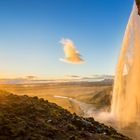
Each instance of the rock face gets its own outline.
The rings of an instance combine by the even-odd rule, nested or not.
[[[140,0],[135,0],[138,8],[138,13],[140,16]]]
[[[37,97],[19,96],[3,92],[4,93],[0,92],[0,140],[128,140],[130,139],[118,133],[117,132],[117,131],[110,127],[104,125],[97,122],[92,118],[81,118],[74,114],[72,114],[53,103],[49,103],[49,102],[43,99],[38,99]]]

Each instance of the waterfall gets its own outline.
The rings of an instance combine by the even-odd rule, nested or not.
[[[140,119],[140,17],[138,14],[138,10],[136,5],[135,2],[128,22],[125,33],[120,54],[117,65],[116,70],[114,85],[112,101],[111,109],[111,113],[115,119],[120,125],[120,127],[124,127],[132,123],[138,122]]]

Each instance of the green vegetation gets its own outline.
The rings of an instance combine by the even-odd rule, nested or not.
[[[46,100],[42,99],[38,99],[38,97],[19,96],[4,92],[0,92],[0,140],[128,140],[128,138],[116,132],[113,128],[105,126],[104,124],[101,124],[97,122],[92,118],[85,119],[83,118],[78,117],[76,114],[72,114],[53,103],[50,103]]]

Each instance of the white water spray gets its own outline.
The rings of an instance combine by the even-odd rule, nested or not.
[[[114,86],[113,93],[112,104],[111,109],[111,113],[114,117],[116,121],[120,124],[120,127],[124,127],[130,124],[130,123],[134,123],[140,120],[140,17],[138,14],[138,10],[135,3],[134,4],[128,23],[125,33],[119,58],[116,71]]]

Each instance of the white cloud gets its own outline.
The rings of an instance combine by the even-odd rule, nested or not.
[[[60,58],[60,61],[68,63],[79,64],[83,63],[84,61],[82,58],[82,57],[75,47],[73,42],[69,39],[63,39],[59,42],[63,45],[64,55],[65,53],[65,58]]]

